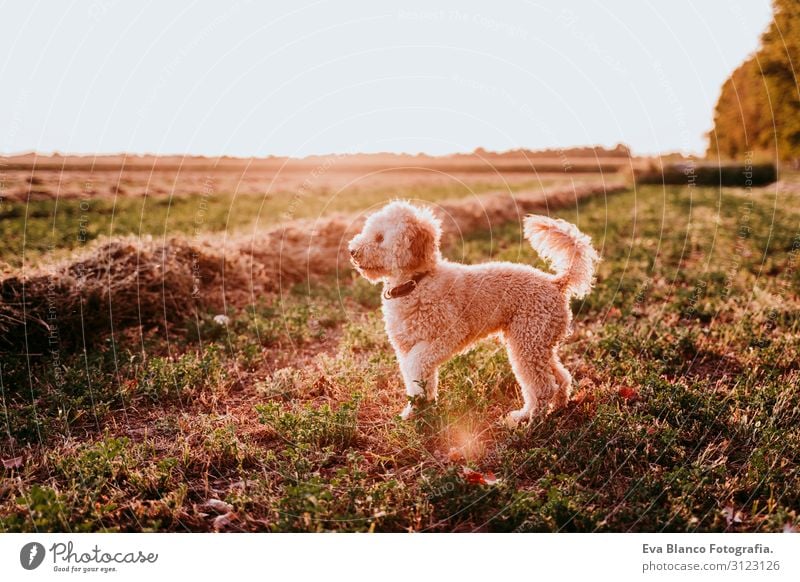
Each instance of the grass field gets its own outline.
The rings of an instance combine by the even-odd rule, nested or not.
[[[518,403],[519,397],[504,351],[490,340],[447,363],[441,374],[440,400],[409,423],[396,418],[405,401],[396,364],[382,330],[378,291],[351,273],[295,286],[290,292],[226,314],[231,320],[219,324],[216,313],[187,314],[186,324],[169,329],[122,332],[85,352],[2,357],[0,531],[268,530],[275,531],[777,531],[800,528],[800,299],[800,195],[760,191],[645,187],[554,212],[590,234],[603,255],[596,290],[583,302],[575,303],[575,333],[562,351],[576,383],[569,407],[511,431],[499,422]],[[534,253],[521,239],[518,223],[489,232],[475,232],[444,252],[452,259],[468,262],[502,259],[534,263]],[[196,201],[161,215],[134,199],[117,211],[135,233],[141,217],[154,232],[168,219],[172,228],[191,230]],[[209,223],[249,226],[254,208],[242,208],[231,215],[227,202],[209,214]],[[429,200],[455,195],[435,189],[400,194]],[[16,251],[7,236],[2,256],[8,263]],[[377,192],[362,205],[383,199]]]

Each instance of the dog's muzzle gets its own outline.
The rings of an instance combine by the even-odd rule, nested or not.
[[[349,252],[350,256],[350,261],[352,265],[356,267],[360,267],[360,265],[358,261],[359,250],[355,249],[351,249]]]

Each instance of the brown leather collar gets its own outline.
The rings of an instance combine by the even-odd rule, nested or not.
[[[421,280],[429,274],[429,272],[421,272],[423,273],[418,273],[412,276],[412,278],[405,282],[388,289],[383,292],[383,297],[388,300],[406,296],[414,291]]]

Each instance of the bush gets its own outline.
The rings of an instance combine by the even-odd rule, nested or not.
[[[769,185],[777,180],[777,169],[775,165],[770,163],[750,165],[733,164],[721,165],[695,165],[684,163],[664,166],[662,170],[656,169],[638,170],[634,173],[637,184],[652,184],[714,186],[741,187]]]

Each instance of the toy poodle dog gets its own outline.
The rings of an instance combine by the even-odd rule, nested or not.
[[[523,406],[507,416],[511,425],[530,418],[533,413],[563,406],[568,402],[572,376],[558,359],[557,348],[569,332],[571,320],[570,297],[584,297],[592,288],[595,266],[599,259],[589,237],[567,221],[529,214],[524,220],[524,234],[534,249],[551,264],[556,274],[547,273],[527,265],[504,262],[465,265],[444,260],[440,253],[441,224],[430,210],[395,200],[367,218],[362,231],[349,242],[351,261],[360,274],[373,283],[383,282],[382,307],[386,330],[399,362],[408,400],[400,417],[408,419],[418,401],[437,398],[438,367],[480,339],[493,334],[499,335],[506,346],[513,371],[521,389]]]

